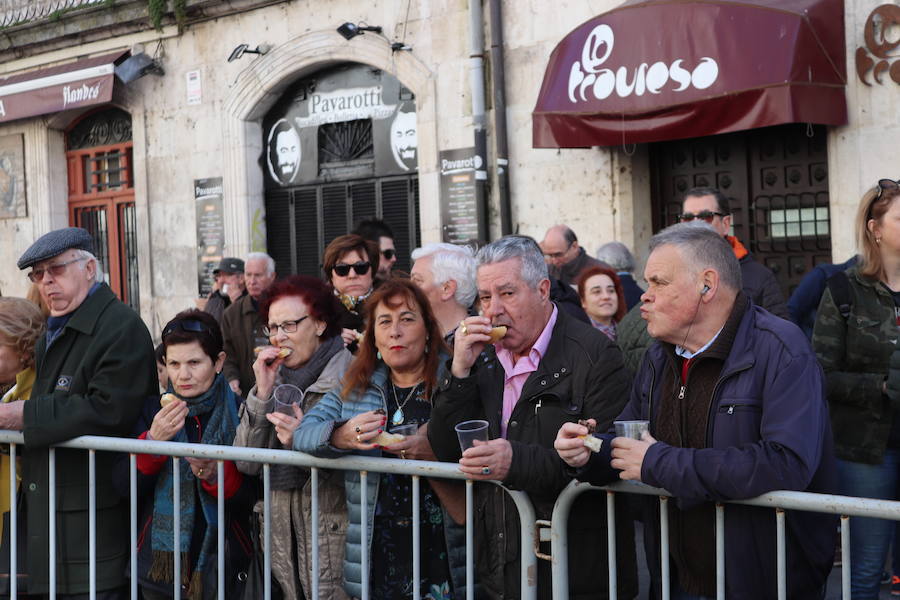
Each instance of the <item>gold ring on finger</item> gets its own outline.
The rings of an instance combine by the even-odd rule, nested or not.
[[[360,435],[356,435],[356,440],[358,443],[362,441],[361,440]]]
[[[467,326],[465,322],[461,321],[460,323],[459,330],[462,335],[466,335],[467,333]]]

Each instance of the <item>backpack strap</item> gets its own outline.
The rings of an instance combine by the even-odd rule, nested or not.
[[[833,300],[844,320],[848,318],[853,305],[852,298],[852,292],[849,280],[845,271],[839,271],[826,280],[826,284],[831,293]]]

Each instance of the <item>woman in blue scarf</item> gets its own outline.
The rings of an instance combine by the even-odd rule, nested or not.
[[[169,456],[137,455],[137,466],[144,487],[152,482],[152,501],[146,503],[139,530],[138,574],[145,600],[172,598],[175,583],[174,552],[181,554],[180,584],[183,598],[194,600],[215,599],[217,588],[217,494],[223,493],[226,500],[226,576],[227,587],[245,570],[250,554],[249,538],[243,530],[249,511],[251,482],[246,484],[232,462],[224,462],[224,481],[218,481],[216,461],[194,458],[179,459],[177,470],[173,470],[173,461]],[[238,421],[237,406],[239,401],[221,374],[224,358],[222,334],[214,318],[198,309],[180,313],[165,326],[162,336],[170,393],[177,398],[162,407],[154,400],[154,414],[147,430],[140,435],[140,439],[222,445],[232,445]],[[180,514],[180,533],[177,548],[174,540],[173,517],[176,511]],[[175,477],[180,481],[180,501],[175,505],[173,493]],[[235,590],[226,589],[226,598]]]

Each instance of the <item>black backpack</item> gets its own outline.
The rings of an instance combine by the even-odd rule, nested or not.
[[[852,309],[853,304],[852,300],[853,296],[849,280],[845,271],[839,271],[826,280],[826,284],[831,293],[832,298],[841,315],[846,321]]]

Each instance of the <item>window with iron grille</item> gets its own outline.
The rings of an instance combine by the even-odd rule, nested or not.
[[[139,311],[139,294],[135,205],[133,184],[131,118],[123,110],[110,108],[90,113],[74,124],[66,134],[67,154],[69,219],[71,225],[86,228],[94,238],[94,251],[103,272],[104,279],[121,300]]]

